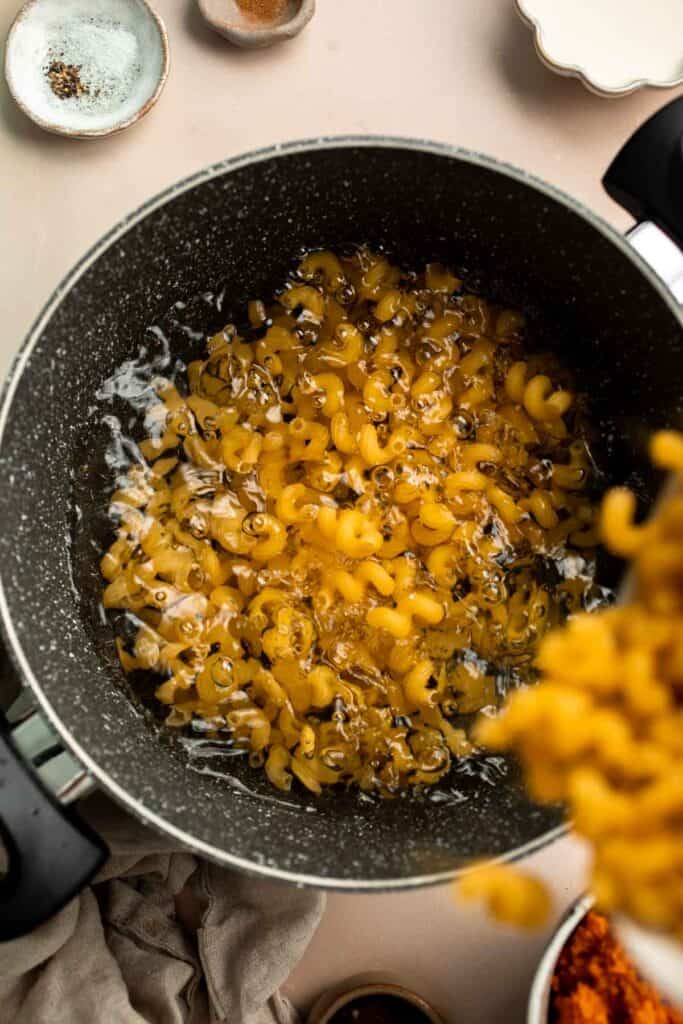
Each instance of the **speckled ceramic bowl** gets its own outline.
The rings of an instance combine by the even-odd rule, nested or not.
[[[517,764],[503,758],[476,756],[457,763],[428,797],[413,793],[388,801],[344,791],[317,798],[299,787],[282,796],[245,759],[177,742],[161,729],[150,707],[133,702],[116,654],[112,626],[101,614],[100,554],[112,535],[106,512],[113,474],[105,458],[113,415],[126,425],[134,418],[125,387],[103,386],[125,361],[140,359],[158,373],[175,357],[187,360],[203,353],[206,336],[242,314],[249,298],[272,295],[304,250],[367,244],[414,268],[436,258],[462,268],[466,287],[526,310],[531,341],[556,347],[591,397],[599,442],[598,459],[615,481],[634,483],[642,497],[654,495],[657,483],[648,466],[647,439],[652,429],[680,421],[683,389],[683,338],[679,308],[664,286],[625,238],[559,191],[492,159],[430,142],[361,136],[297,143],[244,156],[210,168],[147,203],[107,234],[66,277],[35,322],[16,363],[0,409],[0,620],[11,660],[59,737],[91,778],[135,815],[191,849],[226,865],[299,884],[367,891],[425,885],[451,879],[473,858],[516,858],[545,844],[564,830],[562,808],[535,805],[526,794]],[[41,830],[40,797],[14,799],[6,776],[15,764],[9,739],[0,750],[0,813],[12,835],[32,836],[21,845],[17,890],[0,889],[0,933],[8,934],[7,900],[30,914],[13,918],[18,929],[37,917],[44,885],[55,891],[62,869],[53,826]],[[79,851],[75,821],[68,819],[74,865]],[[41,857],[33,875],[27,870],[38,851]]]
[[[8,35],[5,53],[5,75],[10,92],[20,108],[38,125],[48,131],[73,138],[98,138],[121,131],[140,120],[154,105],[164,86],[169,71],[169,51],[166,31],[160,18],[144,0],[28,0],[17,16]]]

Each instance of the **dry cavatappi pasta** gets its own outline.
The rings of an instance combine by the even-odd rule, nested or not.
[[[581,615],[543,640],[537,658],[542,677],[538,686],[511,694],[500,716],[480,722],[476,734],[489,748],[513,750],[520,756],[531,793],[542,802],[566,801],[575,830],[590,842],[593,855],[592,884],[599,907],[607,911],[619,910],[652,927],[668,930],[683,940],[683,490],[683,436],[667,431],[656,434],[650,447],[654,463],[679,475],[677,489],[645,524],[634,523],[635,498],[621,487],[605,495],[601,520],[605,543],[613,552],[632,559],[632,591],[625,603],[591,616]]]
[[[218,733],[228,732],[277,787],[288,790],[295,775],[311,792],[339,782],[389,794],[403,786],[435,783],[452,761],[473,752],[463,724],[529,670],[539,639],[550,625],[581,607],[593,589],[594,508],[589,497],[591,466],[580,407],[552,357],[525,352],[523,317],[463,291],[459,279],[442,265],[429,264],[423,274],[404,273],[382,256],[362,250],[343,260],[328,252],[310,253],[273,303],[251,302],[244,332],[230,325],[209,340],[207,356],[188,365],[186,383],[154,382],[158,400],[147,412],[140,462],[130,468],[111,499],[118,535],[102,560],[105,608],[124,609],[137,626],[134,641],[117,640],[123,668],[161,676],[155,697],[169,707],[168,724],[179,726],[201,719]]]
[[[542,927],[549,918],[552,904],[548,891],[541,880],[515,866],[494,862],[481,865],[463,875],[456,884],[459,898],[463,901],[480,901],[484,903],[491,916],[501,922],[532,930]]]

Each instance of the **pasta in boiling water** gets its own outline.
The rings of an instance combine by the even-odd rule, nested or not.
[[[207,355],[189,364],[184,384],[158,379],[138,462],[128,470],[111,499],[117,537],[102,560],[105,608],[125,610],[137,625],[134,641],[117,640],[123,668],[158,675],[157,700],[169,708],[168,724],[181,727],[199,719],[218,734],[229,733],[277,788],[288,789],[294,778],[316,794],[325,786],[350,783],[388,795],[405,786],[433,784],[472,749],[467,717],[498,702],[507,688],[527,676],[539,641],[550,625],[581,607],[594,585],[595,510],[590,497],[591,464],[580,407],[554,357],[525,350],[523,316],[465,292],[450,269],[431,263],[422,274],[404,273],[382,256],[362,250],[343,260],[328,251],[309,254],[274,302],[252,301],[244,333],[230,325],[209,340]]]

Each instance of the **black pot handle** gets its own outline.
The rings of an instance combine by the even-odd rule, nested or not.
[[[679,246],[683,246],[683,96],[672,101],[643,124],[624,145],[612,162],[602,180],[603,185],[610,197],[632,214],[637,221],[651,220],[673,238]]]
[[[62,807],[49,792],[21,756],[12,740],[9,727],[4,715],[0,712],[0,831],[9,859],[7,872],[0,882],[0,942],[20,937],[44,922],[59,910],[87,884],[107,857],[108,852],[103,842],[72,810]]]

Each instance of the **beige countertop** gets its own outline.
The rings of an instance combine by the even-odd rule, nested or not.
[[[591,95],[577,81],[554,76],[537,61],[528,31],[515,17],[511,0],[318,0],[318,13],[302,37],[266,52],[239,52],[204,26],[191,0],[154,0],[169,32],[172,73],[158,105],[143,122],[117,137],[80,143],[43,134],[15,108],[4,86],[0,87],[0,219],[3,229],[0,281],[4,321],[0,341],[0,370],[3,374],[39,308],[71,264],[110,226],[139,203],[176,180],[222,158],[279,141],[336,133],[378,133],[426,137],[456,143],[518,164],[560,186],[623,228],[628,222],[601,191],[598,179],[621,143],[641,121],[676,93],[647,91],[611,102]],[[457,907],[446,888],[402,895],[332,896],[321,928],[287,988],[296,1001],[304,1006],[325,985],[361,971],[386,969],[432,998],[454,1024],[521,1024],[529,982],[544,936],[526,937],[491,925],[479,911]],[[552,883],[559,911],[580,891],[583,855],[576,841],[564,839],[534,857],[537,866]],[[0,0],[0,31],[4,38],[19,0]]]

